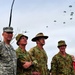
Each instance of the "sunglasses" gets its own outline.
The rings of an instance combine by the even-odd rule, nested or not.
[[[13,34],[13,32],[5,32],[8,34]]]

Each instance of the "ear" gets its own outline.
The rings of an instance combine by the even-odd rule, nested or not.
[[[2,37],[4,34],[5,33],[2,33]]]
[[[20,43],[20,41],[18,41],[18,46]]]

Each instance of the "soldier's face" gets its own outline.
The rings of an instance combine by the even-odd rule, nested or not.
[[[59,49],[61,52],[65,52],[66,46],[62,45],[64,46],[60,46]]]
[[[2,34],[5,40],[11,41],[13,36],[13,33],[11,32],[3,32],[3,34]]]
[[[41,45],[44,45],[45,43],[45,39],[43,38],[39,38],[38,40]]]
[[[24,36],[22,36],[19,41],[18,44],[21,45],[26,45],[27,43],[27,38]]]

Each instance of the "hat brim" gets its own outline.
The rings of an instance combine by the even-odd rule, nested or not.
[[[62,46],[67,46],[66,43],[65,45],[61,45],[57,46],[58,48]]]
[[[39,37],[35,37],[31,40],[34,42],[40,38],[48,39],[47,38],[49,37],[47,36],[37,36]]]

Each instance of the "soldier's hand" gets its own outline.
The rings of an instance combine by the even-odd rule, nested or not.
[[[32,63],[30,62],[25,62],[23,65],[24,68],[29,68],[30,67]]]
[[[37,71],[33,72],[32,71],[32,75],[41,75],[40,72],[35,72]]]

